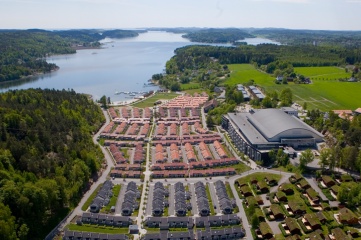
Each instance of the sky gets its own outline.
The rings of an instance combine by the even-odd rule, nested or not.
[[[269,27],[276,28],[330,30],[361,30],[361,0],[0,0],[0,29],[23,29],[36,28],[45,29],[114,28],[122,29],[131,28],[170,27],[214,27],[265,28]]]

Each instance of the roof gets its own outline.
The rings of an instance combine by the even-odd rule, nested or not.
[[[336,229],[332,229],[331,231],[335,238],[336,239],[349,239],[345,232],[340,228],[334,228]]]
[[[271,212],[272,210],[273,215],[277,215],[280,214],[284,215],[284,214],[281,208],[278,204],[272,204],[270,207]]]
[[[311,226],[321,225],[320,221],[317,214],[313,213],[309,213],[311,214],[305,214],[304,217],[308,222]]]
[[[297,118],[292,116],[285,113],[279,109],[262,109],[264,110],[257,111],[248,119],[255,127],[261,131],[266,138],[271,139],[275,138],[278,135],[283,132],[295,129],[303,130],[309,132],[309,136],[322,138],[323,136],[318,132]]]
[[[323,139],[323,135],[299,119],[288,114],[279,109],[260,109],[262,110],[257,110],[253,113],[228,113],[227,117],[228,116],[238,128],[240,128],[247,139],[251,144],[263,143],[279,141],[283,134],[289,131],[289,135],[295,135],[294,138],[298,135],[303,138],[315,138],[319,141]]]
[[[273,236],[273,233],[269,225],[265,222],[261,222],[259,226],[259,230],[260,229],[262,235],[272,234]]]
[[[342,221],[349,221],[355,218],[357,218],[357,216],[352,211],[347,208],[342,208],[341,210],[340,208],[339,215],[339,219]]]
[[[285,222],[287,226],[290,230],[291,231],[295,230],[296,229],[300,229],[299,225],[298,225],[296,220],[292,218],[287,218],[286,217]]]

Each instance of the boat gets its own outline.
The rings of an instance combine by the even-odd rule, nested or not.
[[[130,96],[135,96],[137,94],[132,93],[130,94],[128,95]]]
[[[118,95],[122,93],[117,91],[116,90],[115,95]]]

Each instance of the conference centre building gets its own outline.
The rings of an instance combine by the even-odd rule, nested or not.
[[[284,109],[261,109],[259,110],[252,110],[248,112],[234,113],[229,113],[222,117],[222,126],[228,133],[235,146],[242,152],[254,160],[262,160],[268,158],[268,152],[273,149],[277,149],[281,147],[288,146],[295,149],[310,148],[315,147],[316,144],[323,141],[323,135],[302,121],[300,119]]]

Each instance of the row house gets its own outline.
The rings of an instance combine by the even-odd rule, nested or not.
[[[189,135],[190,134],[189,125],[189,124],[185,122],[185,123],[182,124],[182,135]]]
[[[144,118],[151,118],[152,114],[152,110],[149,108],[145,108],[144,111]]]
[[[200,142],[199,144],[199,148],[201,152],[202,157],[206,160],[209,160],[213,158],[209,150],[207,145],[204,142]]]
[[[124,195],[124,199],[122,204],[121,207],[121,214],[124,216],[131,216],[134,211],[135,210],[139,209],[139,203],[136,199],[140,199],[141,195],[140,191],[139,191],[135,182],[129,182],[127,186],[126,191]]]
[[[127,126],[127,122],[121,122],[116,128],[115,132],[113,133],[118,134],[120,134],[124,132],[124,131]]]
[[[116,169],[112,170],[110,176],[116,178],[140,178],[142,174],[142,171],[130,170],[114,170]]]
[[[118,117],[116,112],[114,108],[110,108],[108,109],[109,115],[110,115],[112,119],[114,119]]]
[[[112,120],[103,130],[102,133],[111,133],[113,128],[115,124]]]
[[[150,124],[149,123],[145,123],[141,129],[140,134],[141,135],[142,135],[146,136],[148,133],[150,128]]]
[[[223,147],[219,141],[214,141],[214,143],[213,144],[216,151],[218,155],[222,158],[226,158],[228,157],[224,149],[223,148]]]
[[[130,117],[129,112],[127,108],[121,108],[121,114],[123,118],[129,118]]]
[[[172,145],[171,143],[170,150],[170,156],[172,163],[179,162],[180,162],[181,158],[180,157],[179,150],[177,145],[173,143]]]
[[[75,231],[65,230],[63,236],[63,240],[127,240],[129,239],[127,235],[125,234],[111,234],[103,233],[87,232],[83,232]]]
[[[88,224],[96,224],[109,226],[120,227],[128,227],[134,223],[130,217],[118,216],[111,215],[105,214],[94,213],[84,212],[79,220],[78,224],[83,224],[81,223]]]
[[[141,164],[145,160],[144,151],[143,147],[141,143],[140,143],[136,145],[135,148],[134,152],[133,163],[137,164]]]
[[[141,113],[140,115],[140,109],[138,108],[133,108],[133,118],[140,118]]]
[[[182,170],[170,171],[164,170],[162,171],[153,171],[151,176],[154,178],[185,178],[188,174],[188,170]]]

